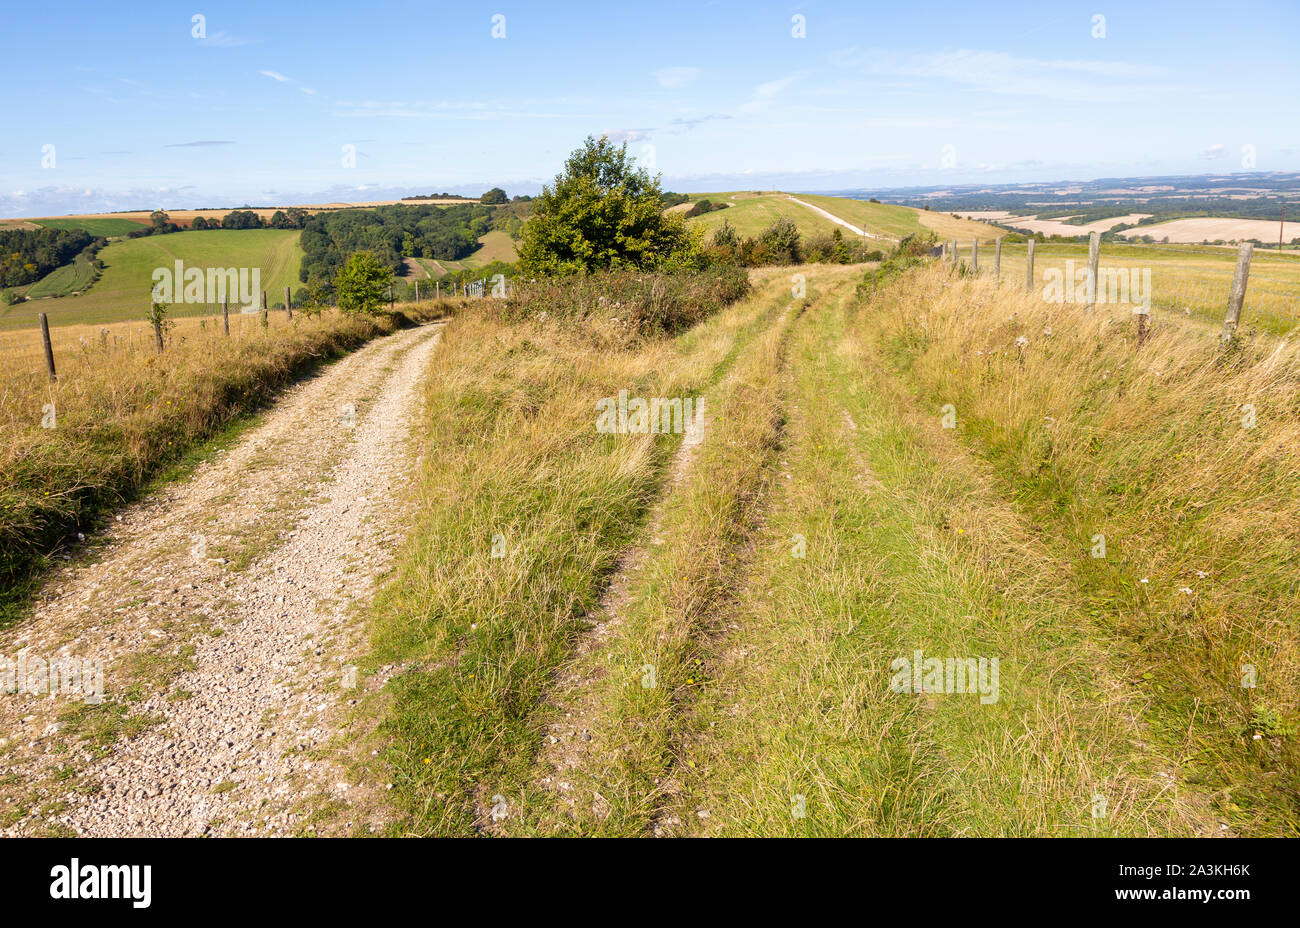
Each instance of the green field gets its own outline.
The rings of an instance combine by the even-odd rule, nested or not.
[[[258,229],[185,232],[112,242],[98,253],[106,269],[97,283],[82,295],[32,300],[10,307],[0,308],[0,328],[18,328],[35,324],[38,312],[48,313],[50,324],[102,324],[142,317],[148,312],[155,268],[172,268],[178,259],[187,267],[209,267],[260,268],[260,287],[268,292],[268,302],[282,301],[284,286],[299,287],[298,274],[302,256],[298,231]],[[174,314],[197,311],[198,306],[176,306]]]
[[[47,219],[32,220],[43,228],[67,230],[81,229],[94,235],[107,237],[122,236],[145,227],[142,223],[126,219],[114,218],[93,218],[89,219],[69,218]]]
[[[480,248],[464,259],[452,260],[421,258],[415,259],[433,279],[464,270],[471,270],[488,265],[494,261],[512,263],[518,260],[518,254],[513,240],[507,232],[498,229],[490,231],[479,238]]]
[[[1170,311],[1217,324],[1223,320],[1237,257],[1237,248],[1200,245],[1137,245],[1103,243],[1098,264],[1104,273],[1106,268],[1150,269],[1152,305],[1156,311]],[[1293,252],[1278,253],[1274,250],[1256,249],[1252,258],[1242,318],[1244,326],[1275,334],[1290,332],[1300,321],[1300,256]],[[1046,271],[1059,270],[1063,281],[1070,260],[1076,275],[1087,266],[1087,244],[1040,244],[1035,245],[1034,285],[1041,290],[1047,282]],[[1026,245],[1006,243],[1002,250],[1001,274],[1004,280],[1024,286]],[[992,272],[993,249],[981,249],[980,266],[982,274]],[[969,241],[959,242],[959,254],[964,262],[969,260]]]
[[[879,203],[823,195],[797,194],[797,199],[820,208],[873,235],[897,240],[909,234],[932,232],[941,239],[957,238],[964,241],[976,238],[990,240],[1002,233],[988,225],[900,205]],[[710,233],[721,225],[724,219],[743,237],[755,237],[779,218],[790,218],[805,236],[828,235],[838,228],[846,237],[853,234],[781,192],[723,192],[717,193],[691,194],[693,203],[703,199],[731,204],[726,209],[710,212],[687,220],[689,224],[700,227]]]
[[[88,288],[94,281],[94,271],[90,257],[84,251],[76,255],[72,262],[56,269],[31,286],[26,292],[28,299],[38,299],[48,297],[60,297]]]
[[[703,228],[709,235],[726,220],[741,237],[755,237],[779,218],[790,218],[798,227],[804,236],[829,235],[838,227],[833,222],[790,200],[783,194],[757,195],[745,193],[692,194],[693,201],[708,199],[715,203],[722,202],[730,204],[726,209],[713,211],[687,220],[688,225]]]

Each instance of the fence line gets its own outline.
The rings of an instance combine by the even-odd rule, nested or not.
[[[1254,252],[1251,243],[1240,244],[1232,279],[1195,279],[1186,275],[1172,283],[1154,287],[1154,274],[1148,277],[1149,288],[1140,302],[1134,300],[1123,275],[1151,271],[1153,267],[1133,265],[1142,255],[1124,254],[1118,257],[1129,263],[1101,267],[1102,247],[1099,233],[1091,233],[1086,256],[1080,255],[1084,275],[1085,303],[1092,310],[1104,291],[1106,301],[1134,305],[1140,340],[1146,337],[1148,312],[1159,309],[1222,324],[1224,345],[1243,324],[1281,335],[1300,326],[1300,286],[1288,290],[1283,283],[1266,277],[1261,285],[1249,286]],[[968,262],[962,261],[956,240],[944,244],[944,255],[954,268],[964,268],[970,273],[981,274],[978,240],[971,240]],[[1024,289],[1032,291],[1043,285],[1035,271],[1035,239],[1026,240]],[[1004,252],[1001,236],[994,243],[994,262],[990,274],[1001,281]],[[1062,286],[1072,288],[1078,284],[1062,271]],[[1115,285],[1124,298],[1116,299]],[[1143,248],[1148,246],[1124,245],[1128,248]],[[1061,252],[1045,256],[1061,258]]]
[[[76,367],[112,353],[160,352],[178,338],[215,337],[242,338],[270,326],[272,318],[282,318],[291,325],[295,319],[289,287],[285,287],[285,302],[282,308],[268,308],[267,291],[263,290],[252,309],[237,308],[231,312],[228,299],[219,304],[170,304],[161,318],[155,319],[150,312],[142,312],[138,317],[101,323],[70,323],[64,326],[49,324],[47,314],[41,311],[30,325],[0,330],[0,365],[10,371],[45,372],[51,379],[75,371]],[[508,295],[508,279],[501,275],[462,284],[447,295],[447,299],[477,299]],[[401,303],[438,301],[444,298],[441,279],[436,281],[432,292],[421,299],[417,280],[414,289],[416,300],[402,299]],[[390,309],[396,306],[396,292],[390,289]]]

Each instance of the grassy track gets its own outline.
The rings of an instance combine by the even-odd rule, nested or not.
[[[888,346],[882,351],[930,409],[956,404],[960,436],[995,467],[1001,491],[1051,539],[1101,636],[1113,642],[1129,681],[1142,691],[1152,742],[1181,755],[1187,782],[1211,797],[1217,814],[1239,834],[1297,834],[1300,804],[1296,733],[1300,699],[1294,604],[1300,578],[1293,533],[1300,520],[1300,492],[1291,453],[1297,440],[1299,361],[1294,346],[1269,337],[1247,338],[1226,357],[1186,321],[1164,318],[1139,352],[1127,311],[1101,307],[1093,314],[1071,305],[1050,307],[979,281],[946,282],[933,274],[905,278],[882,295],[874,318]]]
[[[1092,636],[1083,600],[1060,587],[1067,568],[1043,549],[1032,527],[994,493],[986,468],[949,447],[937,417],[922,412],[883,374],[870,346],[868,317],[844,298],[810,309],[795,339],[787,470],[732,624],[735,632],[719,649],[685,749],[686,788],[669,816],[675,832],[728,835],[948,835],[1208,833],[1216,824],[1195,796],[1185,796],[1160,774],[1177,771],[1176,762],[1144,744],[1134,696],[1104,645]],[[920,649],[928,657],[999,657],[996,702],[976,693],[892,693],[892,661]]]
[[[390,680],[373,699],[402,833],[541,835],[1295,835],[1300,788],[1296,773],[1297,637],[1288,613],[1300,575],[1289,533],[1300,517],[1294,471],[1283,459],[1296,438],[1296,349],[1248,336],[1223,361],[1197,324],[1163,317],[1139,354],[1127,308],[1048,305],[1016,288],[930,266],[853,291],[861,268],[807,267],[810,297],[792,308],[787,269],[769,271],[755,295],[675,339],[630,348],[547,321],[508,326],[473,315],[449,325],[429,389],[425,467],[416,490],[417,525],[374,617],[374,672]],[[671,437],[593,435],[594,399],[624,390],[642,396],[706,395],[704,441],[689,451]],[[942,664],[937,682],[925,660],[962,661],[968,686]],[[1240,427],[1241,403],[1257,406],[1259,426]]]
[[[557,667],[566,659],[623,548],[632,542],[680,437],[673,435],[601,435],[596,432],[596,400],[626,390],[634,397],[692,396],[709,387],[772,316],[787,280],[779,275],[754,295],[673,340],[647,342],[634,349],[577,336],[572,326],[550,320],[509,326],[473,314],[449,324],[431,370],[427,400],[424,468],[415,490],[416,521],[392,582],[377,601],[373,632],[377,667],[400,667],[383,693],[383,728],[397,801],[405,814],[398,830],[416,834],[476,834],[495,795],[519,797],[528,776],[544,725],[541,700]]]
[[[687,220],[688,225],[699,227],[708,235],[718,228],[725,219],[741,237],[755,237],[779,218],[788,218],[796,224],[803,235],[829,235],[839,227],[829,220],[790,200],[783,194],[756,196],[740,196],[734,200],[726,193],[700,197],[731,204],[726,209],[713,211]]]
[[[989,241],[1002,233],[986,224],[898,205],[811,194],[797,194],[798,199],[814,205],[870,233],[895,239],[911,234],[932,231],[942,239],[957,238],[967,243],[973,236]],[[850,233],[804,206],[791,201],[785,193],[743,193],[692,194],[694,199],[708,199],[731,204],[728,208],[689,219],[688,223],[712,233],[725,218],[742,237],[756,236],[778,218],[791,218],[804,236],[827,235],[838,229],[851,238]]]
[[[787,336],[805,303],[779,293],[780,317],[753,344],[709,397],[712,409],[703,442],[658,509],[648,543],[622,571],[624,587],[603,605],[599,642],[579,654],[563,675],[552,701],[566,717],[550,733],[560,743],[542,757],[517,819],[509,823],[512,833],[638,835],[651,831],[674,780],[683,712],[704,684],[701,659],[707,639],[721,631],[734,579],[741,570],[773,476],[785,415],[779,395]],[[839,268],[819,272],[819,279],[842,289],[852,284],[853,272]]]

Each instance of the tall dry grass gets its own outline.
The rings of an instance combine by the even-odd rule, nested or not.
[[[1300,700],[1297,593],[1300,588],[1300,462],[1300,346],[1264,335],[1238,341],[1225,353],[1207,328],[1158,315],[1147,343],[1139,346],[1130,310],[1046,304],[1016,288],[933,268],[911,271],[876,287],[871,305],[888,355],[937,417],[951,403],[958,433],[998,467],[1009,491],[1073,554],[1074,581],[1089,594],[1095,621],[1139,644],[1143,658],[1130,671],[1150,691],[1152,724],[1164,737],[1191,745],[1198,773],[1226,805],[1265,831],[1293,833],[1300,800],[1295,729]]]

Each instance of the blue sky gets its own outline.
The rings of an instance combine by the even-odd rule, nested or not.
[[[497,184],[512,192],[536,192],[586,134],[609,134],[664,175],[668,189],[709,190],[767,187],[809,190],[1241,171],[1243,146],[1253,146],[1257,170],[1300,170],[1297,92],[1300,4],[1045,2],[566,3],[194,2],[9,4],[5,14],[6,130],[0,137],[0,216],[45,215],[87,210],[361,200],[411,192],[475,192]],[[504,38],[492,37],[496,14],[504,16]],[[203,15],[205,38],[195,38],[194,14]],[[1104,15],[1104,38],[1095,37],[1094,13]],[[801,15],[806,37],[793,36]]]

